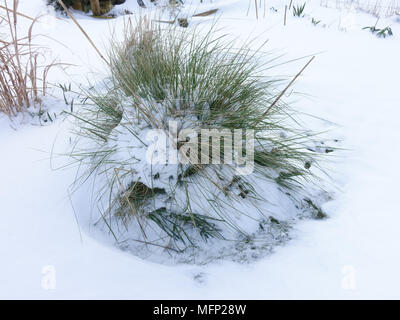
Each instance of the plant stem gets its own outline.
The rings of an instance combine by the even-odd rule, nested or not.
[[[314,55],[307,63],[296,75],[285,88],[278,96],[274,101],[268,108],[264,113],[263,115],[264,117],[281,98],[289,88],[296,80],[301,74],[308,66],[314,59],[315,57]],[[258,122],[254,125],[256,125],[260,122]]]
[[[82,32],[89,42],[100,56],[107,64],[107,65],[111,65],[109,63],[104,57],[91,39],[85,31],[80,25],[78,22],[73,16],[62,0],[57,0],[58,2],[63,8],[66,12],[71,18],[76,25],[77,25],[81,32]]]

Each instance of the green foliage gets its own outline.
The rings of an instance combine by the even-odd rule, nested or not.
[[[279,94],[278,85],[281,80],[264,76],[274,60],[269,54],[251,50],[249,46],[237,47],[232,41],[211,31],[203,35],[195,30],[168,28],[164,30],[141,19],[134,28],[131,22],[126,27],[124,41],[111,43],[109,77],[101,90],[92,89],[87,92],[88,98],[92,103],[84,112],[74,115],[78,119],[79,130],[78,134],[95,141],[95,149],[72,152],[71,156],[89,165],[89,169],[84,178],[94,174],[105,175],[109,179],[99,197],[108,198],[108,207],[103,213],[103,217],[115,217],[124,222],[136,219],[146,240],[146,225],[151,222],[158,227],[164,248],[194,245],[195,234],[200,235],[202,239],[223,238],[222,229],[230,228],[240,233],[245,233],[236,222],[233,213],[247,215],[240,209],[243,204],[258,211],[256,201],[266,201],[254,180],[267,180],[295,193],[302,188],[304,182],[312,179],[309,163],[317,167],[316,154],[308,151],[306,145],[310,140],[309,134],[294,122],[294,113],[286,103],[274,101]],[[249,177],[235,175],[235,166],[228,164],[217,165],[191,163],[184,165],[168,165],[176,175],[169,178],[169,186],[162,188],[152,186],[161,180],[162,171],[157,169],[149,174],[146,182],[135,178],[135,164],[142,160],[134,158],[116,160],[112,158],[118,151],[118,138],[114,130],[123,130],[144,148],[148,147],[139,134],[146,128],[167,130],[169,120],[177,120],[187,128],[197,129],[199,133],[202,128],[255,130],[255,172]],[[265,217],[260,212],[260,219]],[[181,148],[183,142],[176,147]]]
[[[376,28],[376,26],[370,26],[368,27],[364,27],[363,30],[367,29],[370,30],[371,33],[376,35],[377,37],[381,38],[385,38],[393,35],[392,29],[390,27],[386,27],[382,29]]]

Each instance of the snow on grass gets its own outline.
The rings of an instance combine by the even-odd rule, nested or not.
[[[325,7],[334,7],[340,9],[348,9],[352,8],[364,11],[372,14],[379,17],[388,17],[392,16],[396,14],[400,14],[400,0],[319,0],[321,5]]]

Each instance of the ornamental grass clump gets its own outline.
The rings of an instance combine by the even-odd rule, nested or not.
[[[71,155],[87,169],[80,175],[81,183],[93,177],[97,206],[101,214],[101,220],[120,245],[145,246],[171,253],[184,252],[191,248],[204,248],[212,251],[223,243],[235,246],[239,241],[248,243],[262,239],[274,240],[272,236],[288,227],[284,221],[294,218],[308,193],[304,188],[314,180],[311,170],[317,167],[316,154],[310,150],[311,134],[299,127],[289,106],[281,101],[282,92],[278,90],[280,80],[265,76],[273,58],[260,51],[254,51],[245,46],[237,48],[226,36],[219,36],[212,30],[205,34],[197,30],[178,29],[171,27],[164,29],[145,20],[139,20],[136,26],[128,22],[122,42],[113,41],[109,55],[109,76],[106,81],[87,91],[88,102],[81,112],[75,114],[78,124],[78,141]]]
[[[42,97],[45,96],[48,85],[46,79],[49,71],[54,63],[42,65],[43,55],[43,48],[37,46],[32,43],[33,37],[33,27],[37,20],[29,17],[18,12],[18,7],[19,1],[14,0],[10,6],[5,0],[3,8],[0,8],[0,111],[11,118],[28,109],[36,107],[40,109],[42,105]],[[20,23],[20,19],[30,20],[30,23],[21,36]]]

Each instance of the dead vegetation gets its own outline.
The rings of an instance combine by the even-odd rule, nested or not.
[[[49,71],[54,64],[43,65],[39,64],[43,57],[43,48],[37,46],[33,44],[33,27],[38,20],[18,12],[19,0],[13,0],[11,6],[5,1],[0,11],[0,112],[4,113],[10,118],[14,117],[19,113],[31,107],[41,108],[42,102],[42,98],[46,93],[47,83],[46,79]],[[27,28],[21,31],[19,27],[19,19],[27,19],[31,21]]]

